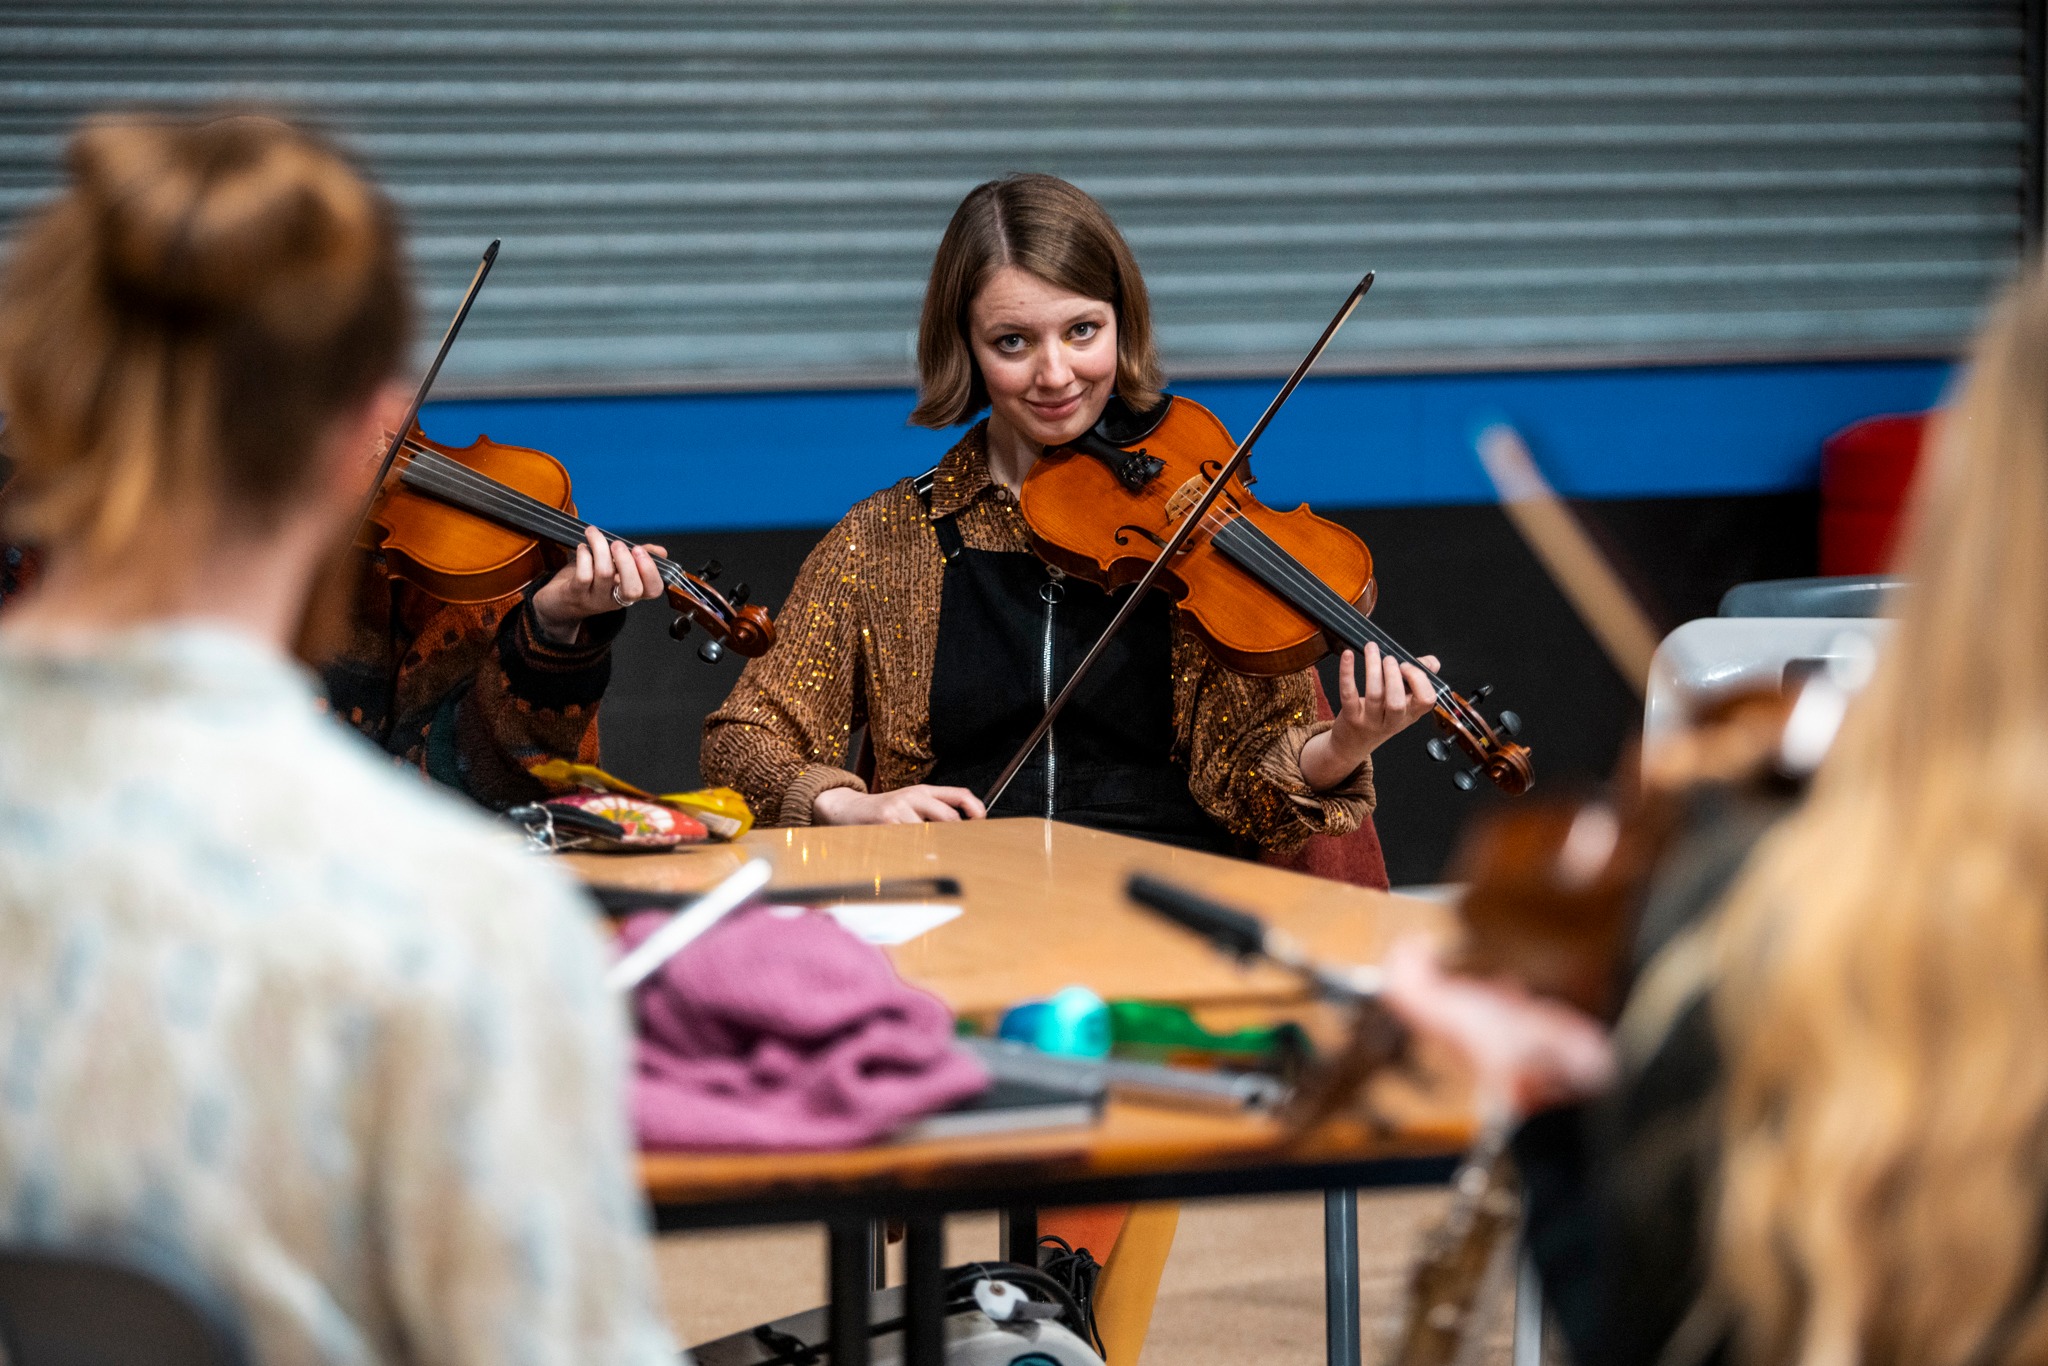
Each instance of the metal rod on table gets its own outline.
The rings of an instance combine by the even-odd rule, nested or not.
[[[1326,1359],[1329,1366],[1361,1366],[1359,1261],[1357,1217],[1357,1191],[1351,1187],[1324,1191],[1326,1308]]]
[[[1056,718],[1151,587],[1222,494],[1231,478],[1243,467],[1255,443],[1372,286],[1376,273],[1367,272],[1233,453],[1213,477],[1206,491],[1179,523],[1060,690],[1008,764],[982,798],[983,806],[992,809],[1011,781],[1050,730]]]
[[[917,901],[960,896],[961,888],[958,880],[947,876],[874,880],[864,882],[785,886],[775,888],[775,897],[784,904],[803,906],[865,901]],[[648,910],[686,908],[700,899],[700,892],[650,891],[617,884],[592,883],[585,887],[607,914],[616,916]]]
[[[941,1215],[915,1215],[907,1220],[905,1261],[906,1281],[904,1306],[906,1366],[943,1366],[945,1339],[945,1314],[943,1254],[944,1229]]]
[[[871,1241],[870,1222],[864,1219],[841,1219],[828,1224],[828,1339],[832,1366],[868,1366],[870,1359],[869,1319],[872,1291],[870,1265]]]

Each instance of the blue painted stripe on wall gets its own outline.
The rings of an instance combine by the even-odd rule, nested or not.
[[[1953,367],[1944,360],[1906,360],[1445,375],[1335,377],[1306,381],[1267,434],[1254,461],[1266,502],[1341,507],[1469,503],[1492,497],[1469,444],[1475,422],[1500,415],[1517,424],[1556,485],[1570,496],[1601,498],[1761,493],[1813,486],[1823,437],[1862,416],[1924,408],[1937,401]],[[888,390],[457,400],[432,403],[424,420],[431,437],[462,446],[479,434],[548,451],[569,466],[583,514],[619,532],[827,525],[861,497],[936,462],[955,436],[907,427],[910,390]],[[1269,380],[1209,380],[1177,386],[1241,432],[1255,419],[1277,385]]]

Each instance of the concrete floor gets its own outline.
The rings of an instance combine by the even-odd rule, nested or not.
[[[1313,1195],[1199,1202],[1185,1206],[1141,1366],[1319,1366],[1323,1361],[1322,1203]],[[815,1226],[683,1235],[660,1239],[656,1258],[667,1310],[682,1342],[704,1341],[824,1302],[824,1237]],[[1362,1318],[1367,1362],[1379,1359],[1385,1326],[1398,1313],[1407,1272],[1422,1235],[1440,1215],[1447,1195],[1434,1190],[1365,1194],[1360,1201]],[[996,1255],[997,1235],[993,1215],[949,1220],[947,1265]],[[1475,1366],[1507,1366],[1511,1296],[1502,1295]]]

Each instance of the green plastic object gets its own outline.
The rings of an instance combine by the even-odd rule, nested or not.
[[[1186,1009],[1174,1005],[1140,1001],[1116,1001],[1108,1004],[1112,1049],[1121,1054],[1146,1054],[1196,1052],[1249,1061],[1279,1061],[1304,1054],[1308,1041],[1301,1028],[1290,1022],[1276,1026],[1247,1028],[1225,1033],[1212,1032],[1198,1023]]]

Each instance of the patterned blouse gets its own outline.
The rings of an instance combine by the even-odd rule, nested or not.
[[[463,792],[484,806],[499,810],[547,795],[527,769],[551,757],[598,763],[598,709],[611,673],[611,642],[624,626],[625,611],[608,612],[585,620],[582,643],[560,646],[541,634],[527,594],[479,604],[448,604],[385,574],[380,558],[367,554],[357,557],[362,578],[351,633],[342,655],[322,671],[333,711],[408,766]]]
[[[675,1349],[654,1307],[652,1268],[625,1117],[625,1017],[600,980],[606,953],[586,907],[559,874],[495,833],[463,803],[403,774],[315,710],[312,679],[245,636],[185,624],[119,633],[80,653],[53,654],[0,635],[0,1240],[103,1249],[143,1264],[219,1307],[261,1363],[675,1363]]]
[[[918,784],[932,770],[930,683],[936,648],[944,560],[930,521],[952,514],[968,548],[1005,552],[1030,550],[1025,522],[1010,493],[992,480],[984,460],[985,423],[969,431],[933,473],[929,508],[908,478],[858,504],[810,553],[778,618],[777,648],[747,664],[727,701],[705,721],[701,766],[704,781],[741,790],[763,824],[809,825],[813,798],[832,787],[868,787],[850,768],[852,736],[864,725],[873,751],[875,791]],[[1369,762],[1337,789],[1317,794],[1306,783],[1298,765],[1303,746],[1330,724],[1316,719],[1311,672],[1267,680],[1240,675],[1218,664],[1196,637],[1176,622],[1173,645],[1175,761],[1188,770],[1190,791],[1205,811],[1233,834],[1270,851],[1288,852],[1316,834],[1348,835],[1371,812],[1374,800]]]
[[[625,612],[609,612],[586,620],[581,643],[565,648],[540,634],[528,596],[514,595],[481,604],[447,604],[384,574],[381,558],[366,553],[357,558],[356,610],[342,653],[322,672],[329,707],[400,762],[463,792],[482,805],[499,810],[547,795],[528,769],[551,758],[598,763],[597,709],[611,677],[611,643],[624,625]],[[0,606],[33,583],[40,566],[33,549],[0,543]]]

